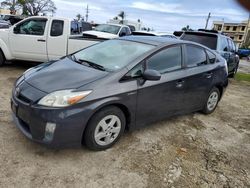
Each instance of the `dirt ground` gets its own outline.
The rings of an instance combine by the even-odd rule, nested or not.
[[[100,152],[93,152],[83,148],[77,149],[52,150],[27,140],[13,124],[11,118],[11,112],[9,103],[13,81],[28,68],[27,66],[9,65],[0,69],[0,187],[126,187],[186,187],[233,187],[250,187],[250,84],[231,80],[228,88],[216,111],[211,115],[207,116],[197,113],[166,120],[140,130],[125,134],[119,142],[111,149]]]

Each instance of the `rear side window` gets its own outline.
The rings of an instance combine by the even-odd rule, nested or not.
[[[63,35],[64,21],[60,20],[53,20],[51,28],[51,32],[50,35],[56,37],[56,36],[60,36]]]
[[[216,55],[211,52],[207,50],[206,51],[208,56],[209,62],[210,63],[212,64],[215,63],[216,59]]]
[[[180,69],[182,64],[182,53],[181,46],[174,46],[161,51],[150,58],[148,59],[147,64],[147,68],[159,71],[161,73],[163,73],[175,70]]]
[[[230,39],[228,39],[229,47],[229,51],[234,52],[236,51],[236,48],[232,40]]]
[[[207,64],[207,59],[205,51],[203,48],[194,46],[195,45],[186,45],[186,55],[187,57],[186,62],[186,66],[189,67],[193,67],[202,65]]]
[[[227,39],[225,37],[221,37],[220,40],[218,48],[219,51],[229,51],[229,48]]]
[[[186,40],[194,42],[196,42],[203,45],[208,47],[209,48],[216,50],[217,44],[217,37],[216,35],[212,35],[200,33],[184,33],[181,38],[182,40]]]

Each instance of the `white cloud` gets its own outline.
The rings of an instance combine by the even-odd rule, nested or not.
[[[145,10],[160,12],[171,13],[184,13],[188,11],[183,10],[181,4],[173,3],[168,4],[166,3],[154,3],[138,2],[133,2],[131,6],[133,8],[135,8]]]

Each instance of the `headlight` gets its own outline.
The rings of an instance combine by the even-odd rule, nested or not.
[[[77,92],[72,91],[74,90],[63,90],[59,91],[53,92],[42,98],[38,103],[40,105],[52,107],[66,107],[75,104],[84,98],[92,92],[91,90],[87,91]]]

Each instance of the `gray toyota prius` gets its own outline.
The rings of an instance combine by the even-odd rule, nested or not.
[[[72,147],[84,144],[92,150],[103,150],[109,148],[118,141],[125,130],[132,130],[169,117],[199,111],[209,115],[214,111],[228,83],[226,62],[220,55],[204,46],[191,42],[159,37],[135,36],[129,36],[100,43],[84,49],[72,55],[64,57],[58,61],[45,63],[28,70],[17,80],[14,86],[11,102],[14,122],[24,135],[30,139],[43,144],[54,147]]]

